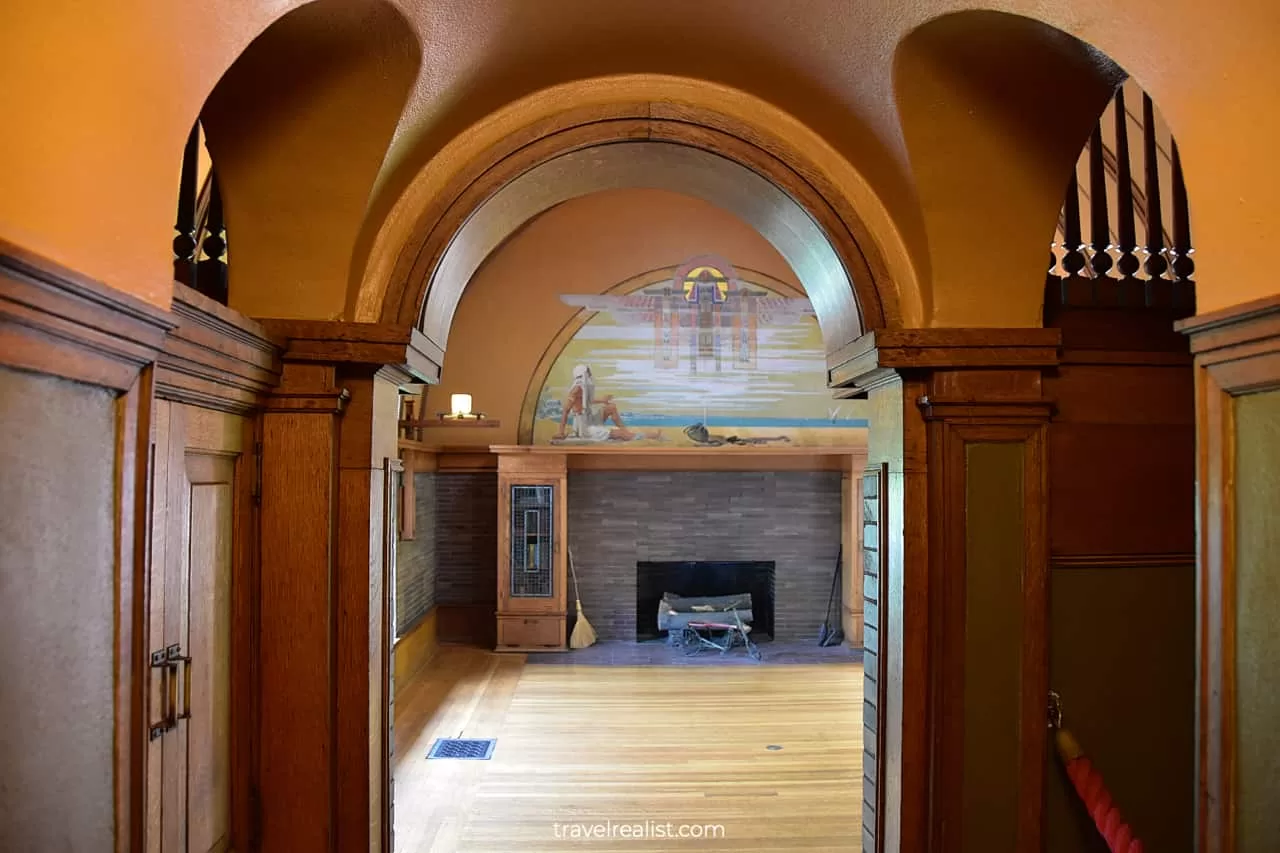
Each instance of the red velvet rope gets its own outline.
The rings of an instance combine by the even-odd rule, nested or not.
[[[1074,788],[1086,807],[1097,828],[1107,843],[1112,853],[1143,853],[1144,848],[1141,841],[1133,837],[1133,831],[1124,820],[1105,785],[1101,775],[1088,759],[1069,732],[1059,729],[1055,738],[1059,753],[1065,764],[1067,774]]]

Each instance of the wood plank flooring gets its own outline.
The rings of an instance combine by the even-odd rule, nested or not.
[[[633,851],[639,853],[686,850],[765,851],[853,851],[859,848],[862,789],[862,670],[859,664],[735,667],[630,667],[526,666],[521,655],[498,655],[457,647],[444,647],[410,683],[396,687],[395,853],[467,851]],[[490,761],[425,760],[437,737],[498,738]]]

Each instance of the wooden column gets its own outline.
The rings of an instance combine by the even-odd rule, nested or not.
[[[1041,394],[1041,369],[935,370],[929,378],[929,394],[918,401],[928,423],[929,529],[931,621],[935,745],[934,849],[948,851],[1015,851],[1039,849],[1047,690],[1047,506],[1045,498],[1045,435],[1051,407]]]
[[[386,694],[384,650],[393,639],[385,612],[387,590],[383,574],[389,534],[385,524],[385,464],[398,456],[399,387],[434,372],[415,343],[420,336],[409,327],[300,321],[263,321],[269,332],[284,342],[284,377],[266,412],[263,429],[261,646],[261,851],[297,853],[384,849],[383,829],[391,806],[383,794],[388,744],[382,723]]]
[[[1042,371],[1057,364],[1060,332],[1050,329],[980,330],[937,329],[871,333],[846,350],[830,376],[833,385],[868,394],[872,404],[866,515],[876,526],[864,539],[867,590],[879,599],[865,611],[868,654],[867,740],[864,850],[1017,851],[1039,849],[1047,701],[1045,435],[1051,407],[1042,390]]]
[[[260,685],[259,746],[260,840],[262,852],[335,850],[337,671],[337,560],[335,537],[338,515],[338,450],[341,439],[341,417],[350,397],[331,366],[285,363],[281,384],[268,402],[262,426],[261,543],[258,674]]]
[[[1280,541],[1275,520],[1280,511],[1280,296],[1183,320],[1178,328],[1189,335],[1195,360],[1198,452],[1198,653],[1196,846],[1206,853],[1229,853],[1274,850],[1280,842],[1280,815],[1274,807],[1280,772],[1275,756],[1280,749],[1280,702],[1274,687],[1274,674],[1280,666],[1280,634],[1275,627],[1275,611],[1280,602],[1280,580],[1275,568]]]

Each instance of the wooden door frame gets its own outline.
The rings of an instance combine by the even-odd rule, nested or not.
[[[397,571],[397,550],[400,529],[401,497],[396,488],[396,478],[413,477],[398,457],[385,457],[384,462],[383,499],[383,531],[384,543],[381,604],[382,610],[382,678],[381,727],[383,743],[381,752],[382,798],[382,812],[381,853],[393,853],[394,847],[393,757],[394,751],[393,722],[391,708],[394,686],[394,646],[396,639],[396,616],[392,603]]]
[[[1196,796],[1195,841],[1200,853],[1232,853],[1236,850],[1237,758],[1240,747],[1237,729],[1236,497],[1236,398],[1280,389],[1280,296],[1273,296],[1180,321],[1175,328],[1189,336],[1195,363],[1198,503],[1197,627]]]

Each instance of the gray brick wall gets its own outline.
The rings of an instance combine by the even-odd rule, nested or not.
[[[436,473],[416,473],[414,484],[416,492],[415,523],[414,539],[397,543],[396,584],[396,616],[397,634],[402,633],[411,627],[435,605],[436,597],[437,548],[436,513]]]
[[[497,472],[476,472],[472,473],[437,473],[435,488],[436,560],[436,602],[445,605],[490,605],[496,609],[497,489]]]
[[[841,538],[841,478],[838,472],[570,472],[568,490],[570,543],[578,572],[585,614],[602,638],[634,640],[636,569],[637,561],[712,560],[773,560],[776,564],[775,639],[815,638],[823,620]]]

